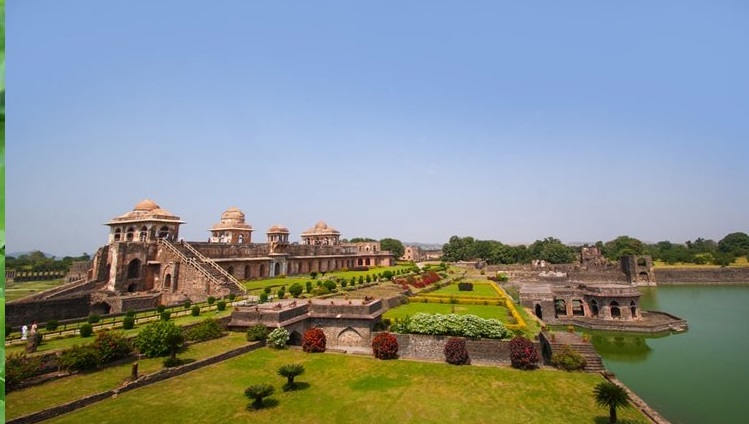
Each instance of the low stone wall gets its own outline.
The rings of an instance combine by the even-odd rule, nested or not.
[[[399,357],[443,362],[445,361],[444,350],[445,345],[450,336],[443,336],[408,334],[394,334],[398,340],[399,347],[398,352]],[[507,365],[511,364],[510,357],[509,340],[481,339],[466,339],[466,347],[472,362],[486,363]],[[534,341],[534,345],[538,352],[541,352],[541,346],[538,341]]]
[[[721,268],[655,268],[654,271],[656,283],[660,285],[679,284],[749,284],[749,267],[734,268],[726,267]]]
[[[10,302],[5,305],[6,319],[6,323],[14,327],[35,322],[45,322],[53,319],[60,320],[84,317],[89,315],[90,294],[81,296],[62,299],[52,299],[29,302]]]

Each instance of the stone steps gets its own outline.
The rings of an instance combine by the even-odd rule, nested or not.
[[[605,369],[602,359],[596,351],[594,346],[588,343],[573,343],[567,345],[571,347],[571,348],[582,355],[586,361],[585,371],[594,372],[604,371]],[[563,343],[550,343],[553,352],[561,350],[565,344]]]

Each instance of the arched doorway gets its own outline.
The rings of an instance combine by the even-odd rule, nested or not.
[[[554,303],[555,305],[555,315],[556,317],[563,316],[567,316],[566,303],[563,299],[555,299]]]
[[[599,308],[596,299],[592,299],[590,303],[591,307],[591,312],[593,317],[597,317],[599,312]]]
[[[535,314],[539,319],[543,319],[541,304],[536,304],[535,307]]]
[[[610,306],[611,314],[612,318],[621,318],[621,311],[619,305],[617,301],[611,301]]]
[[[90,309],[91,310],[91,314],[102,315],[107,315],[109,314],[111,310],[111,306],[108,304],[104,302],[98,302],[100,303],[93,304]]]
[[[573,300],[572,301],[572,310],[573,316],[585,316],[583,302],[579,299],[575,299]]]
[[[636,318],[637,316],[637,310],[636,303],[633,301],[631,301],[630,304],[631,316],[632,318]]]
[[[127,273],[127,277],[128,279],[139,278],[140,274],[141,262],[139,259],[133,259],[128,265]]]
[[[259,278],[265,278],[266,276],[265,272],[265,268],[264,264],[260,264],[259,269]]]
[[[245,265],[244,272],[244,279],[247,280],[251,279],[251,269],[250,265]]]
[[[170,289],[171,288],[172,280],[172,275],[170,274],[166,274],[164,281],[164,286],[166,289]]]
[[[274,276],[278,276],[281,275],[281,264],[279,263],[275,263],[274,270]]]

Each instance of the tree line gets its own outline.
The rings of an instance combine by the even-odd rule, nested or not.
[[[614,261],[625,255],[649,255],[668,264],[680,263],[728,265],[740,257],[749,255],[749,234],[737,232],[727,235],[718,241],[700,238],[682,244],[663,241],[652,244],[648,244],[629,236],[620,236],[607,242],[599,241],[594,244],[607,259]],[[448,262],[481,260],[491,264],[521,264],[530,263],[534,260],[543,260],[552,264],[571,263],[579,260],[581,246],[567,246],[558,239],[551,237],[536,241],[529,245],[508,245],[496,240],[478,240],[471,237],[452,236],[447,243],[443,245],[443,260]]]
[[[37,272],[58,271],[68,272],[73,263],[79,261],[91,261],[89,254],[85,253],[78,257],[66,256],[61,259],[46,256],[42,251],[34,251],[27,254],[20,254],[17,258],[12,256],[6,257],[6,269],[11,269],[19,271]]]

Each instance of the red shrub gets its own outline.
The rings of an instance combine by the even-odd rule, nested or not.
[[[312,353],[317,352],[324,352],[326,349],[326,337],[323,331],[319,328],[311,328],[305,332],[303,337],[302,348],[304,352],[308,352]]]
[[[528,370],[536,368],[538,363],[540,360],[540,356],[533,344],[530,340],[522,336],[516,336],[511,340],[509,345],[510,351],[510,357],[512,366],[519,369]]]
[[[455,337],[451,337],[447,342],[444,349],[445,358],[448,363],[456,365],[465,365],[470,364],[470,360],[466,346],[465,339]]]
[[[376,358],[381,359],[393,359],[397,358],[398,346],[398,342],[396,337],[390,333],[384,332],[386,333],[381,333],[375,336],[372,343],[373,352]]]

